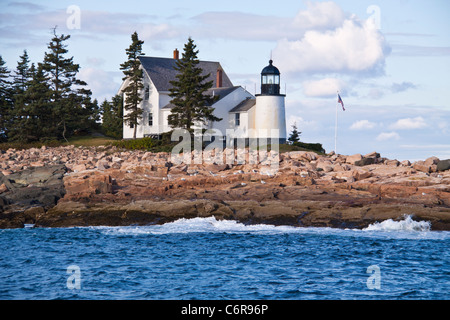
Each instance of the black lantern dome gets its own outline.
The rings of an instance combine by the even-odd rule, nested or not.
[[[269,60],[269,65],[264,68],[261,73],[261,94],[264,95],[279,95],[280,93],[280,72],[272,63],[274,62],[271,60]]]

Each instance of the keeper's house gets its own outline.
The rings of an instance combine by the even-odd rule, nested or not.
[[[201,61],[198,66],[203,69],[203,75],[209,75],[208,81],[213,81],[213,87],[206,93],[220,98],[213,104],[214,114],[223,121],[207,123],[201,127],[208,129],[218,129],[225,136],[227,128],[239,133],[239,138],[278,138],[282,142],[286,141],[285,95],[280,94],[280,71],[270,62],[261,72],[261,94],[254,96],[240,86],[234,86],[219,62]],[[171,86],[170,81],[176,80],[177,71],[174,69],[176,61],[179,57],[179,51],[175,50],[172,58],[147,57],[143,56],[139,58],[144,72],[144,80],[143,99],[140,106],[143,111],[143,117],[137,128],[137,138],[149,136],[155,137],[172,130],[168,123],[168,117],[173,106],[170,102],[169,90]],[[123,139],[129,139],[133,137],[134,127],[124,123],[123,132]],[[118,93],[123,95],[123,89],[127,84],[127,80],[122,83]]]

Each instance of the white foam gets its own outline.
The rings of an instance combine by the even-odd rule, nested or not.
[[[411,231],[426,232],[430,231],[431,227],[431,223],[428,221],[414,221],[411,215],[405,215],[404,220],[396,221],[389,219],[381,222],[377,222],[368,226],[368,227],[362,230],[369,231]]]
[[[248,225],[232,220],[218,220],[213,216],[202,218],[198,217],[189,219],[184,218],[171,222],[160,225],[142,226],[106,227],[92,227],[95,229],[99,229],[106,234],[116,236],[129,236],[152,235],[201,233],[226,233],[233,234],[246,233],[265,235],[289,234],[306,235],[332,235],[341,236],[398,239],[450,239],[450,231],[438,231],[430,232],[430,223],[426,221],[414,221],[411,216],[405,216],[405,219],[400,221],[394,221],[390,219],[379,223],[375,223],[364,229],[342,229],[323,227],[306,227],[278,226],[266,224],[260,224]]]
[[[242,232],[263,233],[283,233],[296,231],[297,228],[289,226],[277,226],[264,224],[248,225],[232,220],[218,220],[213,216],[211,217],[201,218],[199,217],[190,219],[182,218],[172,222],[161,225],[135,228],[134,232],[143,233],[159,234],[174,233],[183,233],[206,232],[217,232],[238,233]],[[129,228],[128,230],[124,230],[124,232],[130,232]]]

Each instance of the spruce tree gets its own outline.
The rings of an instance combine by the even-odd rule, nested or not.
[[[122,138],[123,136],[123,99],[121,95],[115,95],[112,99],[112,114],[113,116],[111,125],[112,135],[113,137],[118,138]]]
[[[13,85],[16,94],[18,93],[22,93],[26,91],[27,85],[31,78],[30,67],[30,62],[28,54],[26,50],[25,49],[23,55],[19,57],[20,59],[18,62],[14,77],[13,78]]]
[[[9,80],[10,72],[5,65],[6,62],[3,59],[0,54],[0,141],[8,141],[8,132],[11,126],[11,115],[13,106],[12,97],[12,90],[11,83]]]
[[[99,106],[102,112],[102,131],[105,135],[116,138],[122,138],[123,134],[123,114],[122,110],[123,108],[122,104],[123,99],[119,94],[113,97],[111,102],[109,102],[105,99],[103,103]]]
[[[288,139],[288,141],[290,141],[292,143],[300,141],[300,136],[301,132],[298,131],[296,123],[295,122],[292,126],[293,129]]]
[[[109,103],[106,99],[101,103],[100,108],[102,116],[102,124],[101,129],[102,127],[102,132],[106,135],[108,135],[108,133],[107,133],[109,129],[112,117],[112,107],[110,101]]]
[[[139,58],[139,56],[143,56],[142,47],[144,41],[139,40],[137,32],[134,32],[131,37],[132,42],[128,49],[126,49],[128,60],[121,64],[120,67],[124,74],[123,80],[128,81],[128,85],[124,88],[123,92],[125,95],[124,108],[126,112],[124,119],[125,123],[134,127],[133,139],[136,139],[137,125],[142,118],[143,110],[138,106],[143,99],[142,97],[143,81],[143,72]]]
[[[28,142],[29,140],[26,133],[27,129],[26,125],[31,123],[28,119],[29,115],[27,100],[25,94],[36,69],[33,64],[30,68],[29,59],[26,49],[23,54],[18,62],[13,79],[12,87],[13,97],[13,108],[11,111],[10,120],[11,126],[9,134],[9,140],[15,141]]]
[[[213,81],[206,81],[210,75],[202,75],[203,71],[198,65],[200,61],[197,56],[199,51],[197,50],[193,40],[190,37],[184,47],[184,51],[181,59],[177,60],[175,68],[178,72],[175,80],[170,82],[173,86],[170,90],[171,103],[174,105],[168,118],[169,125],[173,128],[182,128],[190,130],[196,122],[205,124],[209,121],[218,121],[223,120],[213,115],[214,108],[210,106],[216,99],[204,93],[213,86]]]
[[[45,71],[49,74],[49,79],[53,93],[52,97],[53,111],[52,109],[53,120],[49,125],[57,132],[58,136],[62,136],[67,141],[66,136],[72,134],[75,130],[80,129],[80,126],[89,115],[89,110],[86,109],[86,105],[90,103],[90,99],[91,91],[83,88],[88,84],[76,78],[80,65],[73,63],[73,57],[69,58],[64,58],[68,51],[65,41],[69,39],[71,35],[56,35],[56,27],[53,32],[54,36],[48,46],[49,51],[45,55],[43,66]]]
[[[52,120],[52,99],[53,93],[49,85],[49,80],[43,69],[43,64],[38,64],[37,70],[33,63],[29,70],[31,78],[26,84],[26,90],[20,97],[20,101],[22,108],[16,108],[15,112],[14,127],[11,132],[11,138],[13,141],[28,142],[40,140],[49,140],[55,137],[55,132],[52,127],[48,125]]]

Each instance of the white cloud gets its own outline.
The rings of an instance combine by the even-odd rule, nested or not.
[[[427,127],[427,124],[423,118],[419,116],[420,117],[412,118],[408,118],[400,119],[396,122],[393,124],[389,127],[393,130],[402,130],[415,129],[419,129]]]
[[[337,91],[341,91],[346,88],[346,83],[340,79],[330,78],[326,78],[321,80],[315,81],[306,81],[302,83],[303,91],[306,96],[313,97],[327,97],[336,96]]]
[[[372,129],[376,127],[376,123],[368,121],[369,120],[361,120],[354,122],[350,127],[351,130],[365,130]]]
[[[345,18],[344,12],[342,10],[336,3],[332,2],[314,2],[308,1],[306,4],[308,9],[299,11],[294,20],[292,24],[294,27],[305,30],[310,29],[326,29],[335,28],[341,25]]]
[[[360,22],[355,19],[346,19],[339,27],[333,30],[322,31],[312,30],[306,32],[301,39],[292,41],[287,39],[283,39],[279,41],[274,51],[274,55],[279,62],[280,68],[294,72],[320,72],[324,73],[335,72],[363,73],[361,72],[379,73],[384,65],[384,58],[388,51],[386,43],[384,38],[376,27],[372,19]]]
[[[228,39],[260,40],[264,41],[273,40],[278,40],[284,38],[295,40],[302,36],[307,30],[331,30],[342,25],[345,18],[345,14],[339,6],[333,2],[315,2],[307,1],[307,8],[298,12],[295,17],[290,18],[273,16],[269,16],[233,11],[222,12],[218,11],[212,11],[201,13],[191,19],[198,24],[195,28],[194,34],[204,37],[211,37],[215,39],[219,37]]]
[[[401,139],[400,138],[399,134],[395,132],[382,132],[384,133],[380,133],[376,138],[377,141],[397,140]]]
[[[192,18],[197,24],[193,31],[196,36],[200,35],[204,38],[211,38],[215,39],[219,38],[247,40],[275,40],[280,38],[282,34],[289,32],[289,24],[286,18],[271,16],[266,16],[240,12],[205,12]]]

